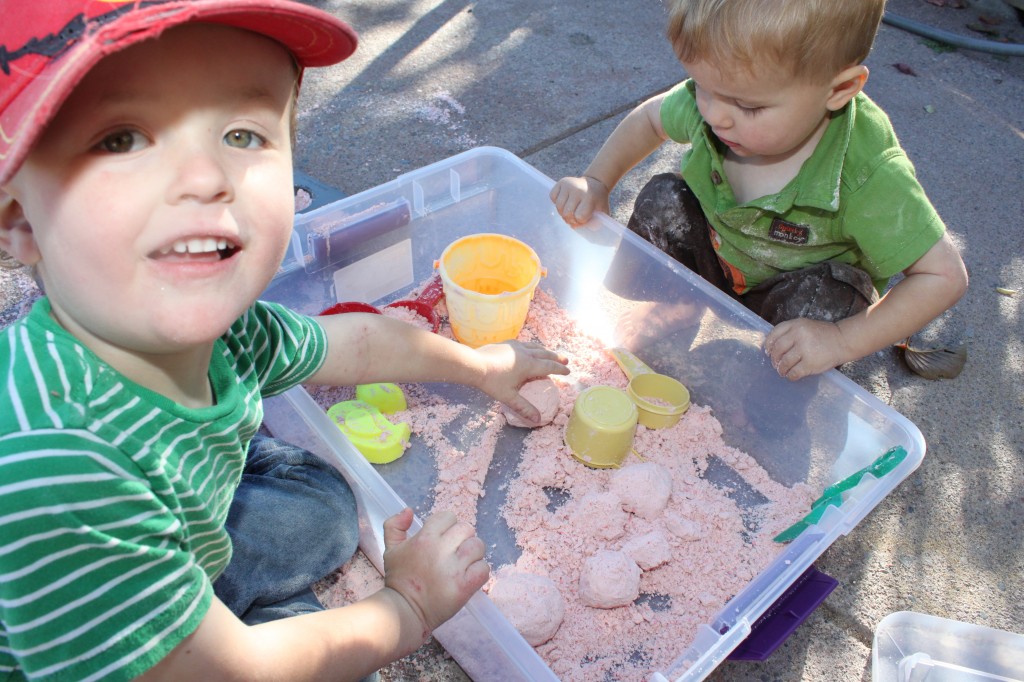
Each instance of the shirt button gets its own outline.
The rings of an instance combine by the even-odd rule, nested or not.
[[[722,181],[722,178],[720,174],[716,169],[711,172],[710,179],[714,185],[720,185]]]

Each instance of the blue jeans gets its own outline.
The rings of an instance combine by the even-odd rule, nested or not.
[[[310,586],[350,559],[357,548],[359,535],[355,496],[342,474],[312,453],[259,434],[250,443],[242,479],[233,499],[226,524],[233,546],[233,556],[227,568],[214,584],[215,595],[240,619],[251,625],[324,609]]]

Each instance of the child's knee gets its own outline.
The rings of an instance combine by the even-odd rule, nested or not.
[[[779,276],[776,280],[766,283],[768,290],[757,313],[774,325],[787,320],[802,318],[832,322],[848,318],[861,312],[879,299],[871,279],[865,271],[848,264],[829,261]]]
[[[314,540],[331,562],[337,559],[336,567],[350,558],[358,545],[358,513],[355,493],[340,472],[328,462],[301,448],[270,438],[259,436],[251,444],[245,472],[249,480],[266,491],[268,500],[278,499],[280,517],[287,519],[292,535]]]
[[[676,173],[662,173],[652,177],[639,192],[634,203],[633,215],[644,220],[667,224],[675,222],[692,212],[692,206],[696,203],[696,199],[684,179]]]
[[[672,257],[685,263],[685,255],[709,243],[707,221],[698,201],[683,178],[676,173],[665,173],[653,176],[640,192],[635,200],[634,209],[628,224],[629,229]]]

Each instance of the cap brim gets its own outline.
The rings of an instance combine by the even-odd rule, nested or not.
[[[222,24],[252,31],[276,40],[290,50],[301,67],[325,66],[343,61],[355,51],[358,39],[354,30],[346,23],[321,10],[294,2],[282,2],[278,0],[217,0],[200,2],[174,0],[136,9],[85,35],[29,82],[0,115],[0,186],[6,184],[18,169],[39,135],[83,77],[104,57],[147,39],[155,38],[167,29],[187,23],[206,22]]]

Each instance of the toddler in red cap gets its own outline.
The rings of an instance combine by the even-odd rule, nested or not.
[[[540,415],[517,390],[529,378],[567,371],[561,357],[538,346],[513,342],[472,349],[382,315],[353,314],[314,319],[257,299],[280,265],[293,225],[291,122],[302,68],[340,62],[355,50],[356,36],[348,26],[320,10],[281,0],[53,0],[0,2],[0,249],[34,269],[46,292],[26,317],[0,332],[0,673],[8,679],[358,679],[416,648],[486,581],[483,541],[449,512],[431,516],[414,535],[408,508],[385,522],[385,587],[360,603],[324,611],[309,586],[352,556],[359,536],[354,495],[337,471],[310,453],[259,434],[263,399],[300,383],[349,384],[389,381],[452,381],[476,387],[532,421]]]

